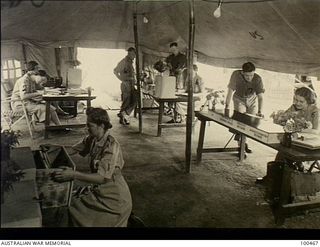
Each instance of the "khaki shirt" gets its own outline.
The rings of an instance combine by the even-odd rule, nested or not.
[[[235,95],[238,97],[243,98],[250,98],[253,96],[263,93],[265,91],[261,77],[255,73],[253,78],[251,82],[246,81],[241,73],[241,70],[234,71],[231,76],[230,81],[227,87],[235,91]]]
[[[31,79],[31,75],[34,75],[35,73],[31,71],[25,74],[20,78],[17,80],[14,86],[11,99],[12,101],[24,99],[26,94],[28,94],[36,92],[36,82]],[[13,108],[23,104],[19,101],[16,101],[17,102],[13,102]]]
[[[135,81],[135,71],[133,65],[133,60],[130,59],[129,56],[127,56],[119,62],[114,70],[116,73],[120,74],[121,81]]]
[[[318,130],[319,128],[319,110],[316,105],[312,104],[309,104],[306,110],[297,110],[295,106],[293,105],[284,112],[289,113],[296,113],[297,118],[304,119],[307,121],[310,121],[312,124],[312,129],[314,129]]]
[[[90,136],[85,137],[83,140],[73,146],[73,149],[78,151],[80,155],[84,157],[89,155],[89,159],[90,167],[92,173],[97,173],[103,177],[108,178],[106,179],[111,179],[116,169],[122,169],[124,165],[123,157],[120,145],[114,137],[110,135],[109,131],[106,131],[102,139],[98,141],[97,139]]]

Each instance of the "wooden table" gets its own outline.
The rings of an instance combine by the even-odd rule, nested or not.
[[[283,135],[282,133],[270,133],[272,136],[272,138],[259,138],[259,132],[254,132],[259,129],[249,126],[251,132],[245,131],[240,128],[234,128],[230,127],[229,120],[238,124],[246,127],[244,123],[239,123],[239,121],[233,120],[229,118],[223,117],[222,121],[212,117],[209,112],[196,112],[195,115],[201,122],[199,137],[197,152],[197,161],[201,161],[202,157],[202,153],[216,152],[229,151],[229,149],[223,148],[203,148],[204,139],[205,133],[206,121],[213,121],[219,124],[235,131],[239,132],[241,136],[241,141],[245,143],[245,137],[248,137],[267,146],[279,151],[286,157],[289,159],[297,161],[311,161],[320,159],[320,149],[312,150],[294,146],[290,148],[284,146],[279,143]],[[244,145],[241,145],[240,148],[231,148],[231,151],[239,151],[243,154],[241,156],[240,161],[242,161],[244,156]]]
[[[213,119],[212,114],[205,112],[196,112],[196,116],[201,122],[197,152],[197,161],[200,162],[202,157],[202,153],[229,151],[238,151],[241,153],[240,157],[240,161],[242,161],[244,157],[244,151],[245,137],[248,137],[280,152],[286,158],[296,161],[313,161],[320,160],[320,149],[313,150],[294,146],[289,148],[284,146],[279,143],[273,143],[277,140],[273,138],[269,141],[266,139],[261,138],[253,132],[242,131],[241,128],[235,129],[231,127],[231,122],[237,121],[223,117],[221,121],[214,117]],[[225,148],[203,148],[203,144],[204,140],[206,123],[208,121],[213,121],[221,125],[239,132],[241,136],[241,144],[240,148],[227,149]],[[318,200],[307,202],[293,203],[289,203],[290,193],[290,179],[287,165],[283,165],[283,173],[281,185],[279,203],[275,210],[275,220],[277,224],[283,224],[286,216],[287,216],[296,211],[320,207],[320,201]],[[281,134],[273,137],[281,138]]]
[[[158,123],[158,129],[157,136],[161,136],[161,132],[163,128],[183,127],[187,127],[185,123],[164,123],[163,124],[162,119],[164,112],[164,104],[166,103],[170,104],[171,103],[175,104],[178,102],[188,102],[188,98],[185,96],[177,96],[174,98],[160,98],[153,96],[152,96],[158,103],[159,104]],[[175,115],[175,112],[174,113]]]
[[[142,92],[142,96],[143,94],[141,109],[142,111],[149,110],[155,110],[160,108],[157,106],[153,106],[155,100],[153,95],[147,92]],[[143,102],[144,102],[143,100],[152,100],[152,104],[151,102],[150,106],[144,106]],[[138,110],[139,110],[139,104],[136,104],[136,106],[134,110],[134,117],[136,118]]]
[[[70,124],[55,126],[50,126],[50,108],[51,102],[56,101],[72,101],[76,102],[82,100],[86,100],[87,102],[87,107],[91,107],[91,100],[95,99],[97,97],[87,94],[83,94],[73,95],[69,94],[61,95],[54,95],[47,94],[43,95],[43,100],[45,100],[46,104],[46,110],[45,125],[44,138],[47,139],[48,137],[48,131],[51,130],[63,129],[68,128],[85,127],[86,125],[85,123],[81,124]]]

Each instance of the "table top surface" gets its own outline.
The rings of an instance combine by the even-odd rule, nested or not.
[[[33,156],[32,151],[29,147],[19,147],[11,149],[11,160],[15,162],[24,173],[31,169],[34,169],[34,173],[30,172],[32,179],[28,179],[24,178],[21,181],[13,183],[13,191],[7,192],[5,198],[5,202],[1,206],[1,227],[41,227],[41,216],[40,205],[35,199],[37,196],[35,176],[35,172],[36,166]]]
[[[161,102],[188,102],[188,95],[186,94],[176,94],[175,97],[171,98],[160,98],[155,96],[151,94],[146,94],[154,98],[156,101]],[[195,95],[193,95],[193,101],[195,101],[200,100],[199,96]]]
[[[46,94],[42,96],[43,100],[65,100],[74,99],[91,100],[96,98],[96,96],[92,95],[89,96],[88,94],[67,94],[69,93],[62,95]]]
[[[273,123],[272,119],[256,119],[259,121],[249,124],[245,122],[248,120],[246,119],[238,119],[225,117],[222,113],[215,112],[209,111],[204,111],[200,112],[196,112],[196,116],[202,118],[206,118],[211,121],[215,121],[223,125],[225,125],[224,124],[216,119],[213,118],[213,115],[218,116],[228,122],[233,121],[240,124],[249,126],[252,128],[258,129],[265,132],[270,133],[284,133],[283,127],[274,123]],[[231,128],[233,127],[227,126]],[[246,121],[242,121],[245,120],[247,120]]]
[[[36,166],[31,148],[29,147],[16,147],[11,150],[11,160],[15,162],[19,167],[21,169],[37,168],[36,167]]]

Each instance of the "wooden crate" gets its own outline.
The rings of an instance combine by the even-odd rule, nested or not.
[[[35,152],[36,165],[37,165],[36,177],[38,196],[41,203],[41,208],[48,208],[66,206],[70,205],[71,201],[73,186],[73,181],[66,182],[60,183],[54,181],[53,178],[54,173],[62,170],[59,166],[65,166],[69,167],[75,171],[75,165],[66,150],[64,146],[55,146],[43,145],[41,150]]]

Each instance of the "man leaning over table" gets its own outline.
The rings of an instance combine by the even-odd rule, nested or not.
[[[262,111],[263,107],[263,94],[265,91],[262,79],[259,75],[255,73],[255,66],[252,62],[247,62],[242,65],[242,70],[237,70],[232,73],[228,86],[228,91],[226,99],[225,114],[228,118],[230,113],[230,108],[231,98],[233,99],[234,111],[239,111],[237,112],[244,113],[255,114],[258,116],[263,117]],[[246,143],[245,150],[247,153],[251,153],[252,151]],[[239,143],[240,136],[239,134],[235,134],[235,138]]]
[[[121,92],[122,104],[118,116],[120,119],[120,123],[124,125],[129,125],[130,121],[129,117],[136,105],[135,88],[134,89],[135,83],[135,72],[133,64],[133,60],[135,59],[136,55],[135,48],[131,47],[127,50],[128,53],[126,57],[122,59],[114,69],[114,73],[118,79],[122,82],[121,85]]]

